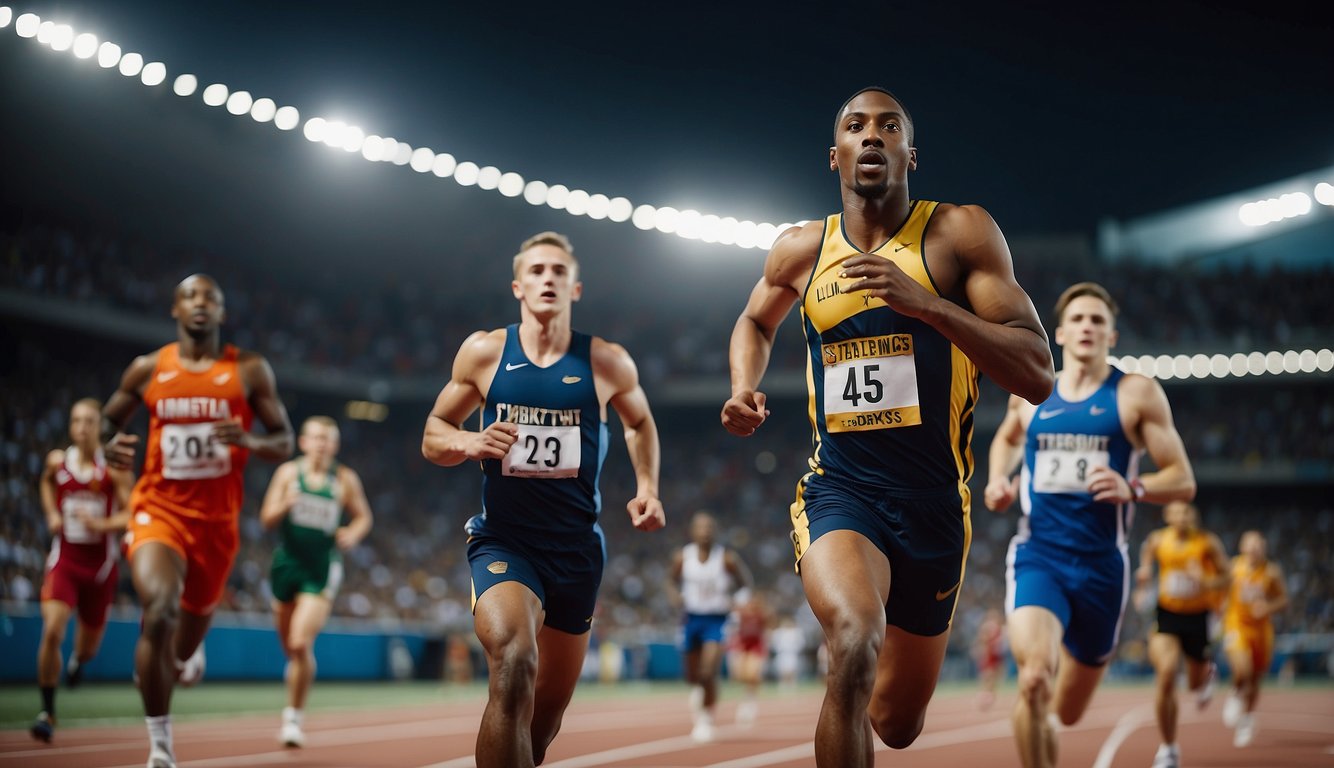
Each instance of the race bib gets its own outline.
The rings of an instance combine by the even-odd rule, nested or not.
[[[341,516],[341,510],[335,500],[322,497],[310,496],[303,494],[298,499],[290,511],[289,516],[292,523],[298,526],[322,531],[331,534],[337,529]]]
[[[1186,599],[1193,598],[1201,594],[1202,585],[1199,579],[1188,573],[1181,571],[1173,571],[1167,575],[1164,582],[1163,591],[1166,596],[1178,599]]]
[[[1096,467],[1109,467],[1109,455],[1108,451],[1092,450],[1038,450],[1035,454],[1035,465],[1033,471],[1033,488],[1036,493],[1088,493],[1089,476]]]
[[[78,544],[97,543],[103,534],[92,531],[81,518],[80,512],[90,518],[99,518],[104,516],[106,502],[104,498],[97,496],[71,495],[62,498],[61,509],[63,520],[63,535],[68,542]]]
[[[822,345],[822,357],[824,364],[824,406],[826,427],[829,432],[863,431],[916,425],[921,423],[920,406],[912,338],[909,333],[853,339]]]
[[[506,476],[550,479],[576,477],[579,473],[581,456],[581,436],[579,426],[556,426],[518,425],[518,438],[502,461],[502,474]]]
[[[215,478],[227,475],[231,469],[231,453],[228,446],[219,442],[213,432],[212,422],[189,424],[167,424],[162,427],[160,445],[163,457],[163,478],[181,480]]]

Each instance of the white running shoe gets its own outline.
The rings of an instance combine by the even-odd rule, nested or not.
[[[1152,764],[1152,768],[1180,768],[1180,763],[1179,748],[1175,745],[1161,744],[1154,756],[1154,760]]]
[[[162,744],[157,743],[153,743],[150,752],[145,768],[176,768],[176,762],[171,751]]]
[[[1240,719],[1244,712],[1244,703],[1239,695],[1233,690],[1227,697],[1224,703],[1222,713],[1222,720],[1226,727],[1232,728],[1236,728]]]
[[[1246,713],[1241,715],[1238,720],[1234,736],[1234,747],[1241,748],[1247,747],[1253,742],[1256,730],[1254,717],[1251,713]]]
[[[190,687],[201,681],[204,675],[206,666],[206,659],[203,641],[201,642],[189,659],[182,663],[178,663],[178,684],[184,687]]]
[[[702,743],[712,742],[714,739],[714,730],[709,718],[705,716],[697,718],[690,735],[694,741]]]
[[[300,725],[292,721],[283,723],[279,736],[279,740],[285,747],[292,748],[299,748],[304,747],[306,738]]]

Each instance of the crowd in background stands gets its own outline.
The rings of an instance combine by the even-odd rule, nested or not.
[[[215,275],[225,288],[230,316],[247,320],[231,329],[231,338],[241,346],[263,350],[271,359],[388,375],[435,374],[448,364],[466,334],[514,316],[513,299],[502,283],[484,290],[456,275],[470,273],[466,265],[405,278],[386,273],[375,282],[347,278],[337,270],[305,271],[297,276],[262,270],[206,251],[178,251],[128,239],[36,226],[0,235],[0,286],[36,295],[57,296],[160,317],[181,274],[181,263]],[[1122,262],[1112,265],[1090,264],[1078,275],[1026,262],[1020,252],[1015,257],[1017,277],[1031,295],[1046,324],[1058,294],[1075,279],[1100,281],[1122,305],[1119,351],[1128,354],[1176,352],[1198,345],[1203,352],[1267,350],[1326,338],[1334,319],[1327,300],[1327,287],[1334,283],[1334,268],[1327,264],[1302,270],[1227,268],[1212,270]],[[741,286],[735,302],[672,308],[610,305],[610,296],[580,304],[579,327],[614,337],[634,354],[647,382],[678,376],[726,373],[726,356],[714,353],[720,339],[729,335],[747,286]],[[804,345],[785,337],[775,350],[772,369],[804,369]],[[508,259],[509,254],[460,254],[456,259]],[[340,333],[306,333],[297,329],[340,329]]]
[[[809,429],[801,401],[773,403],[776,415],[761,435],[745,441],[730,437],[719,427],[716,407],[657,409],[663,448],[662,492],[670,526],[648,536],[631,530],[623,509],[635,482],[617,437],[603,479],[603,522],[609,554],[597,625],[598,635],[628,643],[671,640],[678,620],[663,590],[670,550],[686,541],[684,521],[697,509],[716,513],[723,539],[742,554],[773,603],[802,622],[812,643],[819,637],[793,570],[788,508],[809,451]],[[334,615],[394,622],[408,620],[455,630],[469,627],[469,586],[461,524],[479,508],[480,475],[469,467],[437,469],[419,456],[420,429],[428,407],[395,406],[384,424],[342,419],[335,400],[319,404],[306,395],[283,390],[295,421],[318,412],[341,417],[344,460],[362,474],[377,522],[371,537],[348,556],[347,578],[334,606]],[[438,375],[468,332],[517,316],[507,291],[444,301],[452,288],[414,283],[340,284],[331,272],[296,282],[268,281],[207,254],[191,254],[191,263],[217,274],[226,291],[230,319],[224,338],[282,360],[361,372]],[[107,397],[130,358],[147,350],[119,342],[91,343],[71,332],[40,329],[31,335],[6,319],[6,356],[0,370],[0,598],[35,602],[48,542],[35,486],[46,451],[65,445],[69,404],[83,396]],[[1266,348],[1331,326],[1321,286],[1331,285],[1329,265],[1314,272],[1202,273],[1123,264],[1086,277],[1102,281],[1122,303],[1122,349],[1154,352],[1160,343],[1198,342],[1228,349]],[[1334,408],[1319,381],[1265,379],[1221,385],[1174,384],[1169,391],[1179,426],[1192,457],[1250,466],[1278,462],[1327,462],[1334,453]],[[0,235],[0,288],[99,304],[138,317],[165,319],[182,255],[138,244],[41,228]],[[1334,632],[1334,506],[1291,505],[1278,495],[1261,507],[1210,503],[1206,487],[1201,507],[1205,523],[1233,550],[1242,529],[1260,528],[1286,571],[1293,604],[1278,620],[1281,631]],[[660,328],[648,312],[599,322],[595,302],[583,302],[578,315],[590,330],[606,324],[635,355],[648,386],[676,374],[724,374],[726,357],[717,353],[718,328],[731,329],[733,308],[674,314],[676,326]],[[974,503],[972,547],[950,650],[963,658],[984,610],[1004,604],[1005,551],[1019,514],[994,515]],[[258,613],[268,610],[268,563],[276,538],[260,529],[256,513],[274,465],[252,460],[242,521],[242,545],[223,608]],[[1020,277],[1044,313],[1069,280],[1049,271],[1025,274],[1020,260]],[[1148,620],[1132,609],[1125,625],[1123,655],[1140,654]],[[803,344],[785,337],[775,354],[774,368],[802,366]],[[978,425],[995,424],[1003,404],[1001,392],[986,384]],[[980,465],[973,479],[975,501],[984,482],[989,428],[980,426],[973,446]],[[1149,528],[1160,523],[1157,507],[1141,510],[1132,538],[1132,556]],[[124,568],[120,602],[134,604]]]

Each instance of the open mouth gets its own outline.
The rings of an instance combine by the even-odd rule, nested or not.
[[[883,154],[875,150],[866,150],[857,159],[858,168],[865,172],[879,172],[886,166],[887,161]]]

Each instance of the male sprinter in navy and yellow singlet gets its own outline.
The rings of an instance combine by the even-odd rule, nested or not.
[[[997,226],[982,208],[909,199],[907,175],[918,164],[911,119],[901,103],[884,89],[867,88],[852,96],[837,113],[830,168],[839,174],[843,212],[781,232],[733,332],[730,349],[732,396],[723,407],[722,424],[735,435],[751,435],[769,415],[760,385],[778,327],[792,306],[798,303],[809,350],[808,382],[815,449],[791,510],[798,565],[808,599],[825,632],[830,658],[827,691],[814,739],[820,766],[864,766],[873,762],[872,730],[890,747],[905,748],[919,735],[945,652],[969,540],[970,441],[979,370],[1008,390],[1038,403],[1050,393],[1053,377],[1050,348],[1032,302],[1015,280],[1008,248]]]
[[[480,460],[483,471],[483,512],[468,521],[468,555],[472,571],[475,629],[489,662],[490,692],[477,740],[476,761],[479,768],[539,765],[559,728],[582,668],[604,563],[604,541],[598,521],[601,504],[598,475],[608,447],[606,409],[609,404],[619,415],[637,482],[636,496],[626,505],[633,526],[648,532],[663,527],[664,513],[658,497],[659,449],[657,430],[633,360],[623,347],[571,329],[571,304],[582,295],[577,263],[567,238],[548,231],[527,239],[514,259],[513,295],[520,303],[521,322],[510,327],[471,334],[456,355],[451,376],[426,421],[423,456],[445,467]],[[465,430],[464,421],[481,406],[481,431]]]
[[[1021,762],[1028,768],[1055,765],[1057,744],[1047,713],[1053,711],[1066,726],[1081,719],[1113,653],[1130,588],[1127,535],[1136,500],[1160,502],[1191,498],[1196,490],[1193,475],[1162,387],[1151,378],[1122,372],[1108,364],[1108,354],[1116,339],[1116,304],[1102,286],[1085,282],[1067,288],[1056,303],[1056,342],[1062,346],[1062,368],[1053,394],[1037,408],[1013,396],[990,448],[989,479],[983,501],[993,511],[1004,512],[1020,495],[1024,514],[1007,556],[1007,604],[1010,647],[1018,668],[1020,693],[1012,719]],[[1137,460],[1146,449],[1158,471],[1139,476]],[[1022,476],[1009,478],[1023,458]]]

